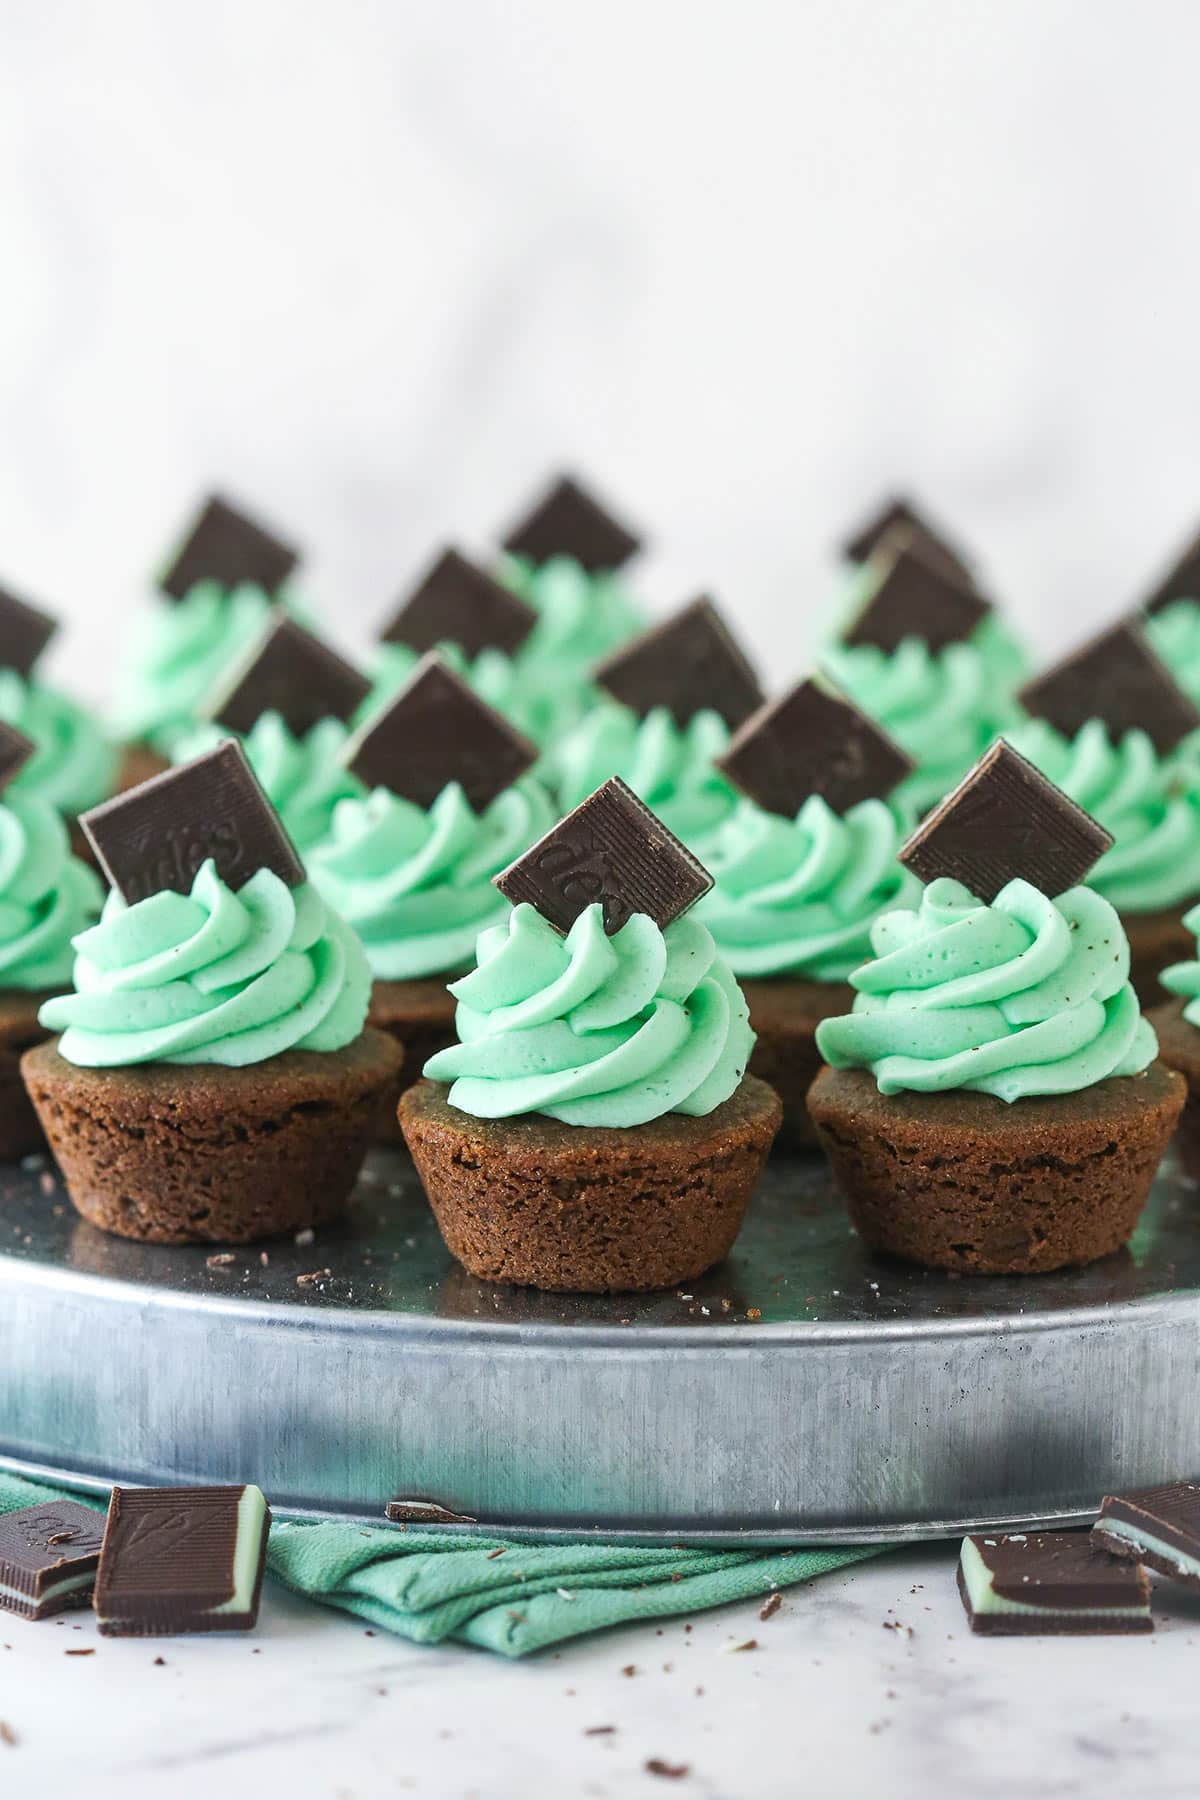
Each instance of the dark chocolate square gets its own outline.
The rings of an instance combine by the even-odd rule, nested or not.
[[[370,683],[361,673],[322,640],[281,612],[268,626],[264,636],[245,661],[227,676],[218,696],[207,707],[208,716],[229,729],[246,735],[265,711],[277,712],[293,735],[301,737],[323,718],[350,719],[370,693]]]
[[[455,644],[471,659],[492,646],[511,655],[519,649],[538,620],[537,611],[492,576],[451,547],[442,552],[380,633],[381,641],[406,645],[422,654],[447,641]]]
[[[713,882],[707,871],[620,778],[614,776],[493,880],[513,905],[529,902],[559,931],[566,934],[579,914],[598,901],[602,906],[605,931],[610,935],[621,929],[635,913],[646,913],[663,929],[711,889]]]
[[[570,557],[590,573],[609,572],[621,567],[640,547],[640,541],[572,477],[564,474],[541,496],[529,513],[509,532],[503,543],[504,549],[537,565],[557,556]]]
[[[1052,899],[1081,882],[1113,842],[1113,836],[1002,739],[990,748],[960,784],[924,819],[899,852],[899,859],[925,884],[944,876],[958,881],[983,902],[990,903],[1009,880],[1021,877]]]
[[[76,1502],[48,1498],[44,1503],[0,1515],[0,1608],[32,1620],[88,1603],[99,1558],[105,1523],[103,1515]]]
[[[35,752],[36,746],[32,740],[5,722],[0,721],[0,791],[12,780]]]
[[[934,653],[968,638],[990,613],[990,604],[965,576],[959,575],[936,553],[931,552],[921,537],[897,527],[883,538],[867,565],[875,578],[871,593],[842,636],[847,645],[872,645],[891,655],[906,638],[921,639]]]
[[[108,1635],[171,1635],[183,1632],[249,1629],[256,1622],[271,1514],[268,1507],[250,1542],[243,1544],[244,1527],[239,1510],[245,1488],[238,1486],[159,1489],[113,1488],[93,1600],[101,1633]],[[235,1605],[239,1549],[249,1552],[256,1572],[244,1601]]]
[[[1180,554],[1170,568],[1142,603],[1142,611],[1156,613],[1180,598],[1200,602],[1200,533],[1197,533]]]
[[[1017,698],[1029,713],[1043,719],[1068,738],[1074,736],[1089,719],[1100,718],[1115,741],[1132,729],[1140,729],[1150,737],[1160,755],[1172,751],[1182,738],[1200,726],[1200,711],[1177,684],[1170,671],[1152,649],[1139,623],[1128,619],[1094,637],[1023,688]]]
[[[642,718],[656,706],[666,706],[678,724],[685,725],[701,709],[716,711],[733,730],[761,705],[764,697],[755,672],[711,600],[702,596],[661,624],[651,628],[603,660],[593,669],[593,679]]]
[[[539,754],[535,746],[473,692],[436,654],[429,654],[418,665],[406,686],[383,708],[365,721],[345,751],[345,764],[369,788],[382,787],[426,809],[451,782],[459,782],[474,810],[478,813],[536,763]]]
[[[50,614],[17,597],[6,589],[0,587],[0,668],[13,670],[27,679],[58,627],[58,621]]]
[[[863,800],[886,797],[915,767],[911,760],[877,724],[821,678],[803,680],[784,695],[764,705],[741,726],[717,764],[739,789],[766,810],[793,819],[810,796],[818,795],[839,813]]]
[[[164,889],[187,894],[202,864],[211,857],[223,882],[238,889],[261,868],[269,868],[290,886],[299,886],[306,879],[302,862],[236,739],[228,739],[189,762],[163,772],[82,815],[81,824],[107,878],[130,905]]]
[[[971,1545],[990,1580],[987,1600],[980,1606],[973,1605],[963,1559],[959,1566],[959,1588],[973,1632],[984,1635],[1053,1635],[1151,1631],[1148,1578],[1138,1565],[1110,1557],[1087,1533],[1031,1532],[1005,1535],[972,1535],[963,1546]],[[987,1602],[992,1599],[1031,1611],[989,1610]]]
[[[199,581],[213,581],[227,590],[242,584],[255,585],[274,597],[296,568],[300,553],[218,495],[209,498],[172,563],[160,578],[160,587],[167,596],[181,601]]]
[[[1104,1497],[1092,1537],[1107,1552],[1146,1562],[1147,1566],[1195,1590],[1200,1590],[1200,1488],[1191,1482],[1174,1481],[1120,1495]],[[1131,1528],[1136,1536],[1122,1535],[1122,1526]]]
[[[921,539],[927,552],[960,578],[972,579],[971,565],[939,529],[935,528],[913,503],[905,497],[897,496],[886,502],[845,539],[842,546],[843,555],[850,561],[862,563],[875,553],[882,541],[898,527]]]

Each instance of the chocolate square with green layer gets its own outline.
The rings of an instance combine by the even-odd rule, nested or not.
[[[211,858],[223,883],[237,890],[260,869],[268,868],[292,887],[305,881],[304,865],[236,739],[228,739],[193,760],[155,776],[82,815],[80,823],[110,884],[132,905],[162,890],[189,893],[201,865]]]
[[[50,614],[21,599],[6,589],[0,587],[0,668],[12,670],[27,679],[58,628],[58,621]]]
[[[603,573],[619,569],[640,547],[640,541],[571,475],[565,474],[556,479],[528,513],[505,537],[502,548],[511,553],[538,565],[558,556],[568,557],[579,563],[588,573]]]
[[[451,547],[442,552],[379,634],[382,642],[405,645],[422,654],[447,641],[456,644],[472,660],[487,648],[496,648],[511,656],[524,643],[539,618],[535,609],[488,573]]]
[[[678,725],[685,725],[701,710],[713,710],[734,730],[761,705],[764,697],[754,670],[712,601],[702,596],[661,624],[651,628],[595,666],[592,675],[596,683],[642,718],[658,705],[667,708]]]
[[[926,884],[943,877],[958,881],[982,902],[990,903],[1009,881],[1020,877],[1052,899],[1081,882],[1113,843],[1112,835],[1004,740],[998,740],[962,781],[918,827],[899,851],[899,860]]]
[[[369,788],[381,787],[426,809],[452,781],[460,785],[473,809],[479,813],[539,760],[537,748],[484,701],[435,654],[429,654],[418,665],[406,686],[384,707],[365,721],[344,751],[345,767]]]
[[[1170,752],[1185,735],[1200,727],[1200,711],[1175,681],[1168,667],[1154,652],[1137,620],[1124,620],[1093,638],[1022,688],[1017,698],[1029,713],[1044,720],[1065,736],[1072,737],[1091,719],[1101,719],[1114,741],[1135,728],[1147,733],[1160,755]]]
[[[864,563],[897,527],[921,540],[926,552],[960,578],[972,579],[971,565],[945,535],[906,497],[897,496],[884,503],[854,530],[842,543],[842,553],[849,561]]]
[[[664,929],[711,889],[713,882],[707,870],[620,778],[614,776],[493,880],[512,904],[529,903],[563,935],[590,905],[601,904],[605,931],[610,935],[621,929],[635,913],[645,913]]]
[[[280,611],[246,659],[227,674],[217,694],[206,710],[210,719],[245,736],[266,711],[276,712],[293,735],[300,738],[325,717],[347,722],[370,694],[370,683],[356,668],[311,632]]]
[[[847,646],[870,645],[892,655],[905,639],[918,639],[936,653],[969,637],[992,611],[990,603],[977,591],[969,577],[958,573],[918,535],[903,527],[893,527],[879,542],[867,563],[873,582],[869,595],[842,634]]]
[[[869,798],[884,798],[915,768],[912,761],[875,722],[863,713],[823,678],[808,678],[760,708],[739,729],[716,764],[743,793],[765,810],[793,819],[811,796],[818,796],[839,813]]]
[[[199,581],[213,581],[226,590],[242,584],[254,585],[274,597],[295,570],[300,556],[296,550],[220,496],[214,495],[207,501],[172,562],[160,578],[159,585],[166,596],[181,601]]]

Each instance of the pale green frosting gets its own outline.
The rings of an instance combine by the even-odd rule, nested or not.
[[[1195,735],[1170,756],[1160,758],[1146,732],[1131,729],[1114,744],[1101,720],[1090,720],[1069,740],[1042,720],[1030,720],[1004,732],[1008,741],[1107,829],[1116,841],[1088,875],[1088,883],[1120,910],[1131,914],[1164,911],[1200,894],[1200,742]]]
[[[536,709],[537,724],[530,732],[539,744],[552,744],[586,714],[598,694],[590,676],[595,664],[643,630],[647,621],[618,572],[589,573],[570,557],[556,557],[536,566],[521,557],[503,556],[497,571],[497,577],[534,607],[539,619],[516,655],[527,703]]]
[[[1184,1017],[1191,1023],[1200,1027],[1200,960],[1191,960],[1171,965],[1161,972],[1159,979],[1168,990],[1185,998]],[[1183,921],[1186,928],[1194,935],[1200,934],[1200,905],[1196,905],[1186,914]]]
[[[248,760],[302,858],[329,833],[336,803],[363,794],[362,785],[343,767],[341,757],[348,735],[346,726],[332,717],[318,721],[301,739],[293,735],[277,712],[262,713],[242,742]],[[187,732],[175,746],[173,761],[183,764],[235,734],[210,722]]]
[[[116,711],[116,725],[125,740],[148,742],[168,756],[182,733],[191,727],[225,674],[252,651],[264,631],[274,607],[279,604],[262,589],[247,583],[228,590],[216,582],[207,580],[196,583],[180,602],[158,597],[138,618],[127,661],[123,692]]]
[[[868,798],[839,815],[820,796],[810,796],[794,820],[768,813],[746,800],[716,836],[705,859],[716,884],[696,909],[737,978],[792,977],[831,983],[844,982],[870,952],[870,929],[883,911],[918,904],[920,884],[895,858],[907,829],[886,801]]]
[[[451,1083],[448,1103],[480,1119],[542,1113],[570,1125],[626,1128],[669,1114],[707,1115],[731,1096],[742,1080],[754,1041],[744,998],[705,926],[690,915],[663,929],[639,913],[612,937],[606,936],[598,902],[579,915],[565,940],[529,905],[518,905],[507,919],[480,934],[476,968],[450,988],[458,1002],[456,1024],[460,1042],[430,1058],[423,1072],[433,1080]]]
[[[1130,959],[1127,939],[1112,904],[1089,888],[1076,887],[1052,901],[1024,880],[1011,880],[990,905],[981,903],[957,882],[943,878],[930,883],[916,912],[895,911],[880,918],[870,932],[874,956],[850,978],[858,993],[851,1013],[818,1024],[817,1047],[832,1066],[869,1068],[882,1093],[980,1090],[1010,1103],[1025,1097],[1077,1092],[1110,1077],[1140,1074],[1155,1058],[1158,1043],[1128,980]]]
[[[995,680],[984,656],[973,641],[954,643],[935,653],[920,639],[905,639],[893,654],[871,645],[833,645],[825,651],[822,662],[835,683],[863,711],[876,720],[913,759],[917,769],[896,789],[895,800],[918,813],[928,810],[949,792],[991,743],[998,730],[1012,714],[1010,691]]]
[[[15,989],[30,991],[62,988],[71,981],[73,938],[97,918],[101,908],[102,887],[93,869],[71,854],[68,831],[59,813],[40,799],[9,787],[0,806],[0,990]]]
[[[48,1030],[63,1033],[57,1048],[65,1059],[81,1066],[102,1067],[152,1063],[251,1065],[291,1050],[333,1052],[357,1039],[366,1019],[371,983],[363,951],[352,931],[332,912],[311,882],[292,890],[272,871],[262,868],[235,892],[221,881],[211,860],[202,865],[188,896],[164,889],[129,907],[114,889],[98,924],[76,936],[75,991],[45,1002],[38,1017]]]
[[[658,816],[664,825],[704,860],[708,843],[737,807],[737,793],[715,766],[715,760],[728,746],[731,737],[723,719],[714,711],[702,710],[681,728],[666,707],[655,707],[643,718],[614,700],[602,697],[557,745],[550,760],[558,802],[564,814],[574,809],[608,778],[618,775]]]
[[[37,748],[9,786],[8,792],[20,791],[66,813],[77,815],[111,795],[117,776],[118,753],[93,717],[75,701],[41,682],[35,675],[27,678],[10,668],[0,670],[0,719],[29,737]]]
[[[449,642],[437,645],[437,652],[452,670],[460,676],[476,694],[540,747],[556,734],[561,709],[552,696],[545,694],[541,680],[528,674],[519,652],[515,658],[494,647],[485,648],[473,659],[467,658],[459,645]],[[375,649],[372,670],[372,689],[358,715],[360,721],[377,711],[403,689],[421,659],[417,652],[403,644],[381,643]]]
[[[335,910],[354,928],[363,943],[373,976],[379,980],[408,980],[455,973],[469,966],[479,931],[505,917],[509,906],[491,879],[551,828],[555,817],[548,797],[537,781],[526,775],[499,794],[481,813],[474,812],[458,782],[446,787],[427,811],[381,787],[364,798],[344,800],[335,807],[330,835],[308,856],[310,876]]]
[[[1200,705],[1200,599],[1182,598],[1173,601],[1143,620],[1144,630],[1153,648],[1170,669],[1175,679],[1194,702]]]

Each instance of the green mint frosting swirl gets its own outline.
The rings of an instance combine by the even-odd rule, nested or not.
[[[1089,720],[1071,740],[1064,737],[1042,720],[1031,720],[1005,732],[1006,739],[1111,832],[1116,842],[1094,867],[1087,882],[1121,911],[1133,914],[1171,909],[1200,894],[1200,741],[1189,739],[1171,756],[1160,759],[1147,733],[1132,729],[1114,743],[1101,720]]]
[[[1107,1078],[1143,1072],[1157,1054],[1156,1034],[1142,1015],[1129,980],[1129,946],[1111,903],[1090,889],[1077,886],[1053,901],[1023,880],[1011,880],[990,905],[983,905],[958,882],[942,878],[927,886],[918,911],[885,913],[871,930],[872,959],[850,977],[858,992],[852,1013],[823,1021],[817,1028],[817,1046],[830,1065],[870,1068],[882,1093],[979,1090],[1011,1103],[1027,1096],[1075,1093]]]
[[[179,736],[191,727],[227,671],[250,652],[262,634],[276,603],[260,588],[247,584],[228,589],[213,581],[201,581],[178,603],[159,598],[138,620],[130,650],[123,692],[115,720],[124,739],[148,742],[165,755],[170,755]]]
[[[1200,599],[1182,598],[1171,602],[1159,611],[1147,617],[1144,622],[1145,633],[1154,649],[1171,670],[1176,680],[1193,701],[1200,705]]]
[[[574,809],[608,778],[618,774],[676,836],[703,858],[713,835],[733,814],[738,803],[736,792],[715,766],[714,759],[729,746],[730,733],[716,711],[701,711],[681,728],[666,707],[655,707],[641,720],[629,707],[602,698],[556,747],[550,760],[559,807],[564,814]]]
[[[362,786],[342,766],[341,757],[348,735],[346,726],[332,717],[321,720],[299,739],[293,735],[277,712],[271,711],[262,714],[242,741],[246,756],[302,858],[330,832],[335,805],[342,800],[362,795]],[[233,734],[218,725],[206,724],[186,733],[175,746],[173,761],[187,762]]]
[[[25,678],[12,669],[0,670],[0,719],[25,734],[37,749],[10,784],[8,792],[20,791],[71,815],[87,810],[112,794],[117,774],[118,752],[89,713],[75,701],[33,677]]]
[[[793,977],[828,983],[844,982],[870,953],[870,929],[881,913],[899,907],[916,907],[921,890],[918,881],[895,858],[906,829],[887,802],[869,798],[839,815],[819,796],[811,796],[793,821],[765,811],[745,800],[716,837],[705,859],[716,884],[696,909],[737,978]]]
[[[102,889],[94,870],[71,854],[67,829],[59,813],[47,804],[10,786],[0,806],[0,989],[30,991],[61,988],[71,981],[73,938],[95,920],[101,910]]]
[[[469,966],[479,931],[506,916],[509,904],[492,884],[492,878],[551,828],[555,818],[549,799],[537,781],[526,775],[501,793],[480,813],[474,812],[458,782],[447,785],[428,811],[382,788],[361,799],[344,800],[335,808],[330,834],[308,857],[310,876],[333,908],[352,926],[363,943],[372,975],[379,980],[408,980],[455,973]]]
[[[1169,966],[1160,973],[1160,980],[1166,989],[1185,998],[1184,1017],[1191,1023],[1200,1027],[1200,960],[1190,960]],[[1200,905],[1196,905],[1185,915],[1183,923],[1193,935],[1200,934]]]
[[[942,799],[990,745],[998,729],[1012,713],[1008,687],[996,682],[985,657],[973,641],[953,643],[937,653],[916,638],[904,640],[893,654],[869,645],[832,645],[823,655],[823,664],[839,688],[893,737],[918,767],[896,790],[896,802],[920,814]]]
[[[221,881],[211,859],[198,872],[189,895],[163,890],[131,906],[111,891],[99,923],[76,937],[75,991],[45,1002],[39,1016],[46,1029],[60,1033],[59,1054],[79,1066],[102,1067],[154,1063],[250,1065],[291,1050],[333,1052],[351,1043],[362,1031],[369,1001],[370,978],[363,952],[352,931],[330,910],[311,882],[293,890],[271,871],[262,868],[235,892]]]
[[[564,673],[569,670],[585,677],[598,660],[645,628],[645,618],[618,573],[590,574],[573,558],[557,556],[538,566],[521,557],[504,556],[497,572],[498,578],[536,609],[540,618],[521,650],[527,659]]]
[[[451,1084],[448,1103],[480,1119],[539,1113],[573,1126],[627,1128],[676,1112],[696,1116],[708,1114],[734,1094],[745,1072],[754,1040],[744,998],[705,926],[689,915],[662,930],[646,915],[638,914],[610,938],[605,933],[599,903],[580,914],[564,941],[529,905],[518,905],[506,921],[481,933],[475,969],[450,988],[458,1002],[456,1021],[460,1042],[428,1060],[425,1075]]]

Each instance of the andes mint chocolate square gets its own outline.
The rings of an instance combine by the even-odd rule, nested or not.
[[[739,729],[716,765],[751,799],[768,811],[793,819],[810,796],[819,795],[836,811],[843,812],[863,799],[884,797],[915,768],[911,760],[878,725],[822,679],[806,679],[784,695],[762,706]]]
[[[406,645],[421,654],[444,642],[456,643],[470,659],[491,646],[511,655],[521,646],[538,620],[537,610],[453,548],[445,549],[380,634],[381,641]]]
[[[990,604],[974,587],[969,578],[955,572],[916,535],[896,527],[881,540],[868,565],[875,579],[868,598],[842,635],[847,645],[872,645],[891,655],[907,637],[924,641],[934,653],[968,638],[991,611]]]
[[[167,770],[82,815],[80,823],[108,880],[130,905],[164,889],[187,894],[202,864],[212,857],[221,880],[236,890],[261,868],[269,868],[291,887],[306,880],[302,862],[252,770],[239,742],[231,737],[186,764]]]
[[[101,1634],[112,1636],[152,1636],[253,1628],[257,1618],[271,1514],[261,1491],[255,1485],[161,1489],[113,1488],[93,1600]]]
[[[0,791],[10,782],[35,752],[36,747],[32,740],[5,722],[0,721]]]
[[[1105,1496],[1092,1535],[1093,1542],[1110,1554],[1142,1562],[1155,1571],[1196,1590],[1200,1590],[1200,1485],[1182,1481],[1176,1481],[1118,1496]]]
[[[162,592],[181,601],[198,581],[214,581],[227,590],[244,583],[255,585],[273,597],[299,564],[298,552],[222,498],[215,495],[208,500],[171,565],[159,579]]]
[[[94,1583],[104,1530],[104,1515],[73,1501],[50,1499],[41,1504],[0,1515],[0,1608],[34,1620],[88,1603]]]
[[[13,670],[27,679],[47,645],[58,629],[58,621],[51,615],[18,598],[6,589],[0,588],[0,668]]]
[[[917,828],[899,852],[899,859],[925,884],[943,876],[957,880],[983,902],[990,902],[1011,879],[1022,878],[1052,899],[1079,883],[1114,841],[1111,835],[1004,740],[997,740],[964,779]]]
[[[1140,1566],[1108,1556],[1087,1533],[1034,1532],[1005,1535],[974,1535],[963,1540],[957,1581],[972,1631],[982,1635],[1116,1634],[1152,1631],[1148,1578]]]
[[[426,809],[451,782],[459,782],[474,810],[479,813],[539,759],[536,747],[472,691],[435,653],[422,658],[406,686],[386,706],[365,721],[343,754],[346,767],[369,788],[382,787]]]
[[[971,565],[947,538],[906,498],[898,496],[885,503],[853,532],[842,544],[843,555],[850,561],[862,563],[875,553],[883,539],[899,527],[921,540],[927,552],[936,560],[940,559],[959,578],[972,579]]]
[[[318,637],[282,613],[271,622],[260,642],[226,680],[216,699],[206,709],[208,716],[229,729],[246,735],[265,711],[277,712],[294,736],[301,737],[325,717],[348,721],[371,692],[368,679]]]
[[[1200,602],[1200,533],[1196,534],[1157,585],[1142,603],[1142,611],[1155,614],[1179,598]]]
[[[709,873],[619,777],[612,777],[493,881],[513,904],[530,903],[559,931],[566,934],[579,914],[598,901],[602,906],[605,931],[610,935],[621,929],[635,913],[645,913],[664,929],[712,888]]]
[[[507,535],[502,548],[537,565],[559,556],[572,558],[591,574],[619,569],[640,547],[640,541],[570,475],[558,477],[530,511]]]
[[[1124,621],[1093,638],[1023,688],[1017,698],[1029,713],[1041,718],[1070,738],[1091,718],[1101,719],[1114,741],[1133,728],[1146,732],[1161,755],[1171,751],[1185,735],[1200,726],[1200,711],[1177,684],[1168,668],[1155,653],[1137,621]]]
[[[665,706],[682,726],[703,709],[715,710],[733,730],[761,705],[764,697],[756,675],[711,600],[702,596],[660,625],[652,627],[595,666],[592,679],[643,718],[656,706]]]

